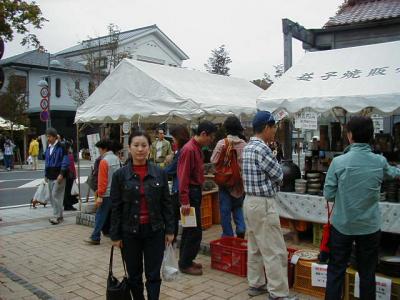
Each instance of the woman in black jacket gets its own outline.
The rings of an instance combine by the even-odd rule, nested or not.
[[[122,248],[127,267],[131,289],[134,299],[144,299],[143,293],[144,289],[142,278],[144,260],[144,266],[148,299],[159,299],[161,281],[160,272],[165,245],[171,244],[174,237],[174,215],[172,202],[170,197],[166,173],[157,166],[147,160],[150,150],[151,140],[145,132],[138,131],[131,134],[129,138],[129,149],[133,159],[127,165],[115,172],[113,176],[110,196],[112,200],[112,210],[110,235],[113,245]]]

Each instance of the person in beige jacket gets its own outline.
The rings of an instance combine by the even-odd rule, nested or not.
[[[31,156],[32,160],[32,168],[33,170],[37,170],[38,166],[39,145],[37,138],[33,137],[30,143],[29,148],[29,156]]]

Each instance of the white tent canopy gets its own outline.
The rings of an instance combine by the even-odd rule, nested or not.
[[[5,119],[1,117],[0,118],[0,129],[7,130],[11,130],[11,123],[10,121]],[[13,130],[16,131],[24,130],[26,128],[22,125],[16,124],[13,124]]]
[[[140,121],[153,122],[189,120],[195,117],[210,116],[225,116],[231,114],[246,116],[252,115],[256,110],[256,99],[263,90],[246,80],[185,69],[140,62],[134,60],[124,59],[77,111],[75,119],[76,124],[85,122],[98,123],[102,122],[117,123],[128,121]]]
[[[284,109],[291,113],[297,112],[304,108],[310,108],[318,112],[326,112],[336,107],[340,107],[351,113],[356,113],[367,107],[373,107],[384,113],[390,113],[400,107],[400,41],[356,47],[306,53],[302,59],[290,69],[274,84],[257,98],[257,109],[274,111],[280,109]]]

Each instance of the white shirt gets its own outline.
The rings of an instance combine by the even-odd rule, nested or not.
[[[53,149],[54,151],[55,146],[58,142],[58,140],[56,140],[54,144],[50,144],[49,146],[50,150],[48,151],[50,151],[50,155],[52,155]]]
[[[162,154],[162,148],[163,142],[161,141],[157,141],[156,146],[156,158],[158,159]]]

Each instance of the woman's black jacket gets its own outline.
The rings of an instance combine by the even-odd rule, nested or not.
[[[140,208],[140,180],[138,175],[133,172],[131,161],[127,165],[121,168],[114,173],[112,180],[110,196],[112,203],[111,225],[110,234],[111,240],[122,240],[124,234],[134,234],[139,232]],[[174,217],[173,206],[169,191],[167,176],[165,172],[155,165],[148,161],[148,166],[147,175],[144,179],[144,190],[149,212],[150,221],[153,231],[164,230],[166,234],[174,234]]]

